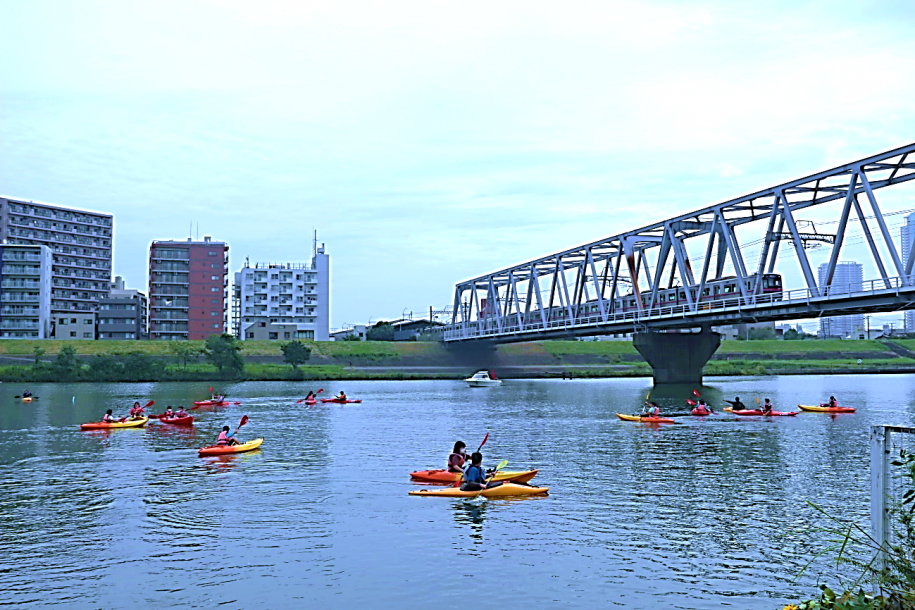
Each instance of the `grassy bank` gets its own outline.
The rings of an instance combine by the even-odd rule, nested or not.
[[[282,362],[282,341],[243,341],[241,354],[246,360],[243,372],[231,379],[250,380],[396,379],[440,378],[459,379],[480,368],[496,368],[503,377],[558,377],[567,372],[577,377],[623,377],[651,375],[650,369],[629,341],[584,342],[580,341],[549,341],[509,344],[468,357],[435,342],[311,342],[312,354],[308,363],[296,370]],[[32,341],[0,340],[0,356],[9,357],[0,368],[1,381],[143,381],[215,381],[228,379],[201,355],[197,360],[181,361],[172,351],[173,343],[154,341]],[[879,341],[803,341],[725,341],[705,368],[706,375],[746,375],[915,371],[915,340],[897,340],[897,353]],[[63,376],[56,359],[64,345],[75,349],[79,359]],[[43,350],[43,362],[32,364],[36,346]],[[126,367],[111,366],[111,359],[131,363]],[[202,351],[204,342],[188,342]]]

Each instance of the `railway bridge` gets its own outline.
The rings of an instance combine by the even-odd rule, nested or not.
[[[915,308],[914,254],[905,262],[895,244],[874,191],[915,179],[915,147],[914,143],[656,223],[463,281],[455,286],[451,320],[442,337],[449,347],[486,346],[502,343],[633,332],[634,345],[652,367],[655,383],[695,383],[701,380],[702,368],[720,344],[720,334],[710,331],[713,326]],[[879,277],[857,284],[832,282],[850,223],[858,224]],[[838,219],[835,233],[822,234],[798,218],[799,213],[812,208]],[[806,251],[812,243],[831,247],[824,281],[819,284]],[[787,290],[777,270],[793,257],[805,285]],[[752,246],[759,246],[758,260],[746,260],[744,253]],[[702,258],[690,259],[689,246],[703,253]],[[701,270],[694,269],[691,261],[701,261]]]

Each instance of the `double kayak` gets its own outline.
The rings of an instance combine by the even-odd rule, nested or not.
[[[472,498],[480,496],[487,498],[504,497],[515,497],[541,495],[548,495],[549,487],[537,487],[509,482],[507,482],[495,487],[479,491],[462,491],[458,488],[429,489],[425,489],[410,491],[408,495],[415,496],[441,497],[458,498]]]
[[[216,456],[246,452],[254,450],[261,446],[264,440],[263,438],[257,438],[242,444],[236,445],[217,445],[202,448],[198,450],[198,456],[202,457],[209,456]]]
[[[435,483],[453,483],[461,480],[462,474],[442,470],[411,471],[410,475],[411,479],[416,482]],[[530,470],[528,471],[498,471],[495,475],[492,480],[498,482],[507,482],[526,483],[533,479],[539,470]]]
[[[691,414],[694,416],[706,416],[711,414],[712,412],[706,409],[703,409],[699,407],[696,407],[691,410]]]
[[[159,418],[159,421],[164,424],[187,426],[193,425],[194,420],[193,416],[179,417],[175,417],[169,418],[164,416]]]
[[[617,413],[618,418],[625,421],[632,421],[644,423],[668,423],[672,424],[676,422],[672,418],[639,416],[633,415],[629,415]]]
[[[194,407],[210,407],[227,406],[234,403],[227,401],[223,401],[206,400],[202,401],[194,401]]]
[[[804,411],[815,412],[838,413],[855,413],[857,409],[850,407],[830,407],[822,405],[819,406],[803,405],[798,404],[798,408]]]
[[[360,403],[363,401],[360,399],[353,400],[349,399],[330,398],[328,399],[321,399],[321,403],[334,403],[343,404],[356,403]]]
[[[735,410],[731,409],[730,412],[737,415],[746,416],[795,416],[799,413],[797,411],[791,412],[770,411],[766,412],[762,410]]]
[[[111,423],[101,422],[84,423],[80,425],[81,430],[100,430],[120,428],[142,427],[147,423],[149,418],[143,417],[137,420]]]

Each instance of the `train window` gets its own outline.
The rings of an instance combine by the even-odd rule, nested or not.
[[[732,285],[727,285],[725,286],[724,287],[724,293],[731,293],[733,292],[735,287]]]
[[[714,286],[714,292],[715,294],[719,294],[720,290],[720,286],[716,286],[718,285]]]
[[[680,292],[679,294],[679,298],[684,300],[686,299],[686,295],[685,292]]]
[[[709,288],[705,288],[702,293],[702,296],[709,296]]]

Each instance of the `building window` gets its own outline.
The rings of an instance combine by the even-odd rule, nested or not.
[[[216,256],[219,254],[215,251],[209,251],[208,254],[208,256]]]
[[[218,323],[214,323],[212,326],[213,328],[218,329],[220,328],[220,325]]]
[[[276,340],[278,337],[278,333],[274,332],[270,332],[269,335],[269,339],[274,340]]]
[[[66,325],[68,324],[68,320],[65,318],[60,318],[59,320],[59,324],[62,325]]]
[[[266,323],[264,322],[259,322],[258,325],[259,328],[264,328],[266,327]]]
[[[219,312],[215,311],[211,311],[211,316],[217,316]]]
[[[289,339],[290,337],[290,332],[284,332],[284,337],[285,339]]]
[[[84,332],[83,335],[83,337],[87,339],[91,339],[92,337],[92,333],[90,332]]]
[[[77,319],[75,318],[71,318],[70,321],[71,324],[75,324],[77,323]]]
[[[92,324],[92,320],[87,318],[83,320],[84,324]]]
[[[75,331],[71,331],[70,334],[71,337],[76,337],[77,333]]]
[[[211,292],[217,292],[218,290],[218,288],[216,287],[211,287]]]
[[[254,333],[249,331],[250,332],[246,332],[246,338],[249,339],[253,339],[254,337]]]
[[[211,280],[214,281],[221,279],[218,277],[220,276],[215,275],[211,275]]]

